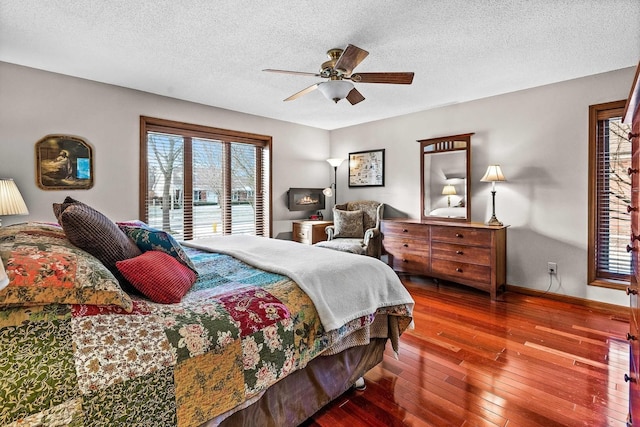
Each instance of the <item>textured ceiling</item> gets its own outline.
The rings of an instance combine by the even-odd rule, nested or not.
[[[333,129],[637,65],[640,58],[640,0],[493,0],[389,1],[377,0],[350,2],[329,0],[312,2],[307,1],[119,0],[4,0],[0,1],[0,61],[13,63],[251,114],[327,129]],[[282,102],[286,97],[323,79],[313,77],[266,73],[260,70],[269,68],[317,72],[329,48],[344,48],[349,42],[371,53],[356,69],[361,72],[415,71],[413,85],[355,84],[366,100],[352,107],[345,99],[336,105],[316,91],[294,101]]]

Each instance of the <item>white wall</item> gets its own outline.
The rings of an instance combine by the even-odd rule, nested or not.
[[[547,261],[558,262],[558,275],[551,285],[549,292],[622,305],[629,304],[625,292],[587,285],[588,159],[588,105],[627,98],[634,76],[634,67],[612,72],[417,113],[333,131],[331,135],[331,156],[347,158],[349,152],[386,148],[385,187],[349,189],[347,185],[348,169],[347,161],[339,168],[338,191],[344,200],[373,199],[385,202],[396,216],[420,217],[419,139],[475,132],[472,138],[472,168],[470,201],[473,221],[484,222],[490,217],[491,205],[490,184],[479,182],[489,164],[500,164],[508,182],[497,185],[496,215],[508,228],[508,284],[544,291],[549,287],[549,276],[546,272]]]
[[[329,157],[329,131],[322,130],[177,100],[141,92],[0,62],[0,176],[14,178],[30,211],[29,217],[3,217],[4,225],[29,220],[41,220],[54,221],[51,205],[69,195],[97,208],[114,220],[138,218],[139,146],[139,117],[142,115],[272,136],[273,210],[273,235],[291,231],[291,219],[298,219],[307,213],[289,212],[286,206],[286,190],[291,187],[324,188],[331,182],[333,171],[325,159]],[[88,141],[94,149],[95,171],[94,187],[89,190],[61,191],[46,191],[37,187],[35,179],[35,143],[47,134],[64,134],[80,136]]]
[[[139,116],[143,115],[273,136],[273,236],[290,231],[291,220],[302,216],[286,209],[286,190],[290,187],[325,187],[333,180],[333,170],[324,159],[331,157],[347,157],[349,152],[385,148],[386,174],[384,187],[347,188],[348,161],[338,168],[338,202],[359,199],[373,199],[385,202],[387,215],[419,217],[419,145],[415,140],[472,132],[472,170],[470,197],[473,221],[482,222],[490,217],[490,184],[478,182],[489,164],[500,163],[508,181],[497,188],[497,217],[510,226],[508,230],[508,284],[546,291],[549,284],[546,261],[558,262],[558,280],[554,280],[549,292],[623,305],[628,305],[628,298],[620,291],[587,286],[587,217],[588,105],[627,98],[633,77],[633,68],[422,112],[329,132],[322,130],[201,105],[0,62],[0,176],[15,178],[31,212],[28,217],[3,217],[3,224],[32,220],[54,220],[51,204],[62,200],[68,194],[98,208],[114,220],[138,217]],[[43,191],[35,183],[35,142],[46,135],[55,133],[82,136],[93,146],[95,159],[95,187],[89,190],[63,191]]]

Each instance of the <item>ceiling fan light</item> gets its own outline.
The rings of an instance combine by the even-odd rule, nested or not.
[[[326,98],[332,100],[336,103],[340,100],[346,98],[350,91],[355,88],[351,82],[342,80],[331,80],[326,82],[319,84],[318,89]]]

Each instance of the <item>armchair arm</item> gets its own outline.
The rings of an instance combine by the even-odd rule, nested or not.
[[[335,232],[335,227],[332,225],[330,225],[325,227],[325,232],[327,235],[327,239],[328,241],[333,240]]]
[[[380,231],[377,227],[375,228],[371,228],[366,230],[364,234],[363,243],[366,246],[368,246],[370,240],[380,235]]]

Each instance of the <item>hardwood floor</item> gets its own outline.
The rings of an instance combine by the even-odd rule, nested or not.
[[[412,278],[402,280],[416,301],[414,314],[415,328],[402,334],[398,360],[388,346],[383,362],[366,374],[366,391],[348,391],[305,423],[304,427],[372,426],[625,426],[628,407],[628,388],[623,375],[628,372],[629,351],[625,334],[629,330],[627,309],[607,311],[542,298],[507,292],[491,303],[488,294],[452,284],[438,286],[429,281]]]

